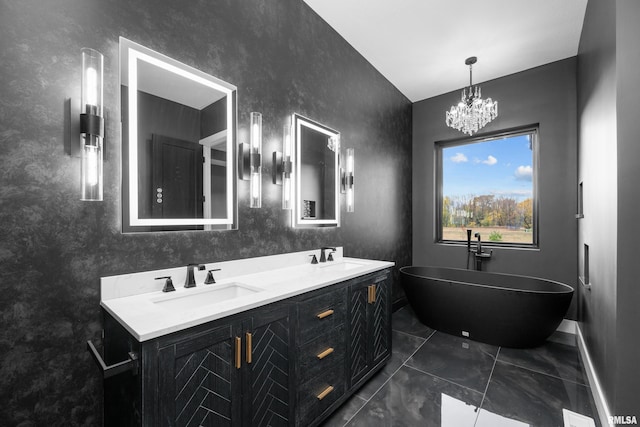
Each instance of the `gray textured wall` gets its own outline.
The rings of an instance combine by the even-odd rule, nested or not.
[[[0,307],[0,425],[99,425],[101,416],[101,379],[85,348],[85,340],[98,337],[101,326],[99,303],[99,277],[179,265],[195,261],[218,261],[310,249],[329,244],[343,245],[348,256],[394,260],[401,266],[411,263],[411,103],[300,0],[46,0],[1,0],[0,5]],[[249,111],[263,112],[265,154],[280,147],[283,120],[295,111],[340,131],[344,146],[356,148],[356,213],[345,215],[340,229],[294,230],[288,226],[288,214],[280,209],[281,188],[270,184],[268,164],[263,183],[263,209],[248,209],[248,182],[239,183],[239,231],[177,233],[120,234],[120,164],[118,52],[118,36],[125,37],[238,85],[239,137],[246,136]],[[80,96],[80,48],[93,47],[105,55],[105,100],[107,123],[104,203],[79,202],[79,159],[64,154],[64,99]]]
[[[539,173],[538,177],[539,211],[539,250],[494,248],[493,257],[482,266],[487,271],[535,276],[561,281],[575,288],[577,264],[576,242],[577,236],[576,214],[577,140],[576,115],[576,58],[567,59],[481,84],[483,95],[499,101],[499,117],[484,128],[484,133],[539,123]],[[414,103],[413,115],[413,264],[466,268],[466,246],[435,244],[434,201],[434,142],[462,137],[462,133],[446,127],[444,120],[445,111],[459,99],[458,91]],[[575,309],[571,306],[568,317],[573,318]],[[474,75],[482,75],[479,65]],[[461,80],[466,70],[461,66]]]
[[[617,155],[618,171],[618,212],[617,267],[618,323],[617,339],[619,343],[618,380],[618,398],[614,409],[616,414],[634,414],[640,418],[640,400],[638,390],[640,382],[640,370],[637,365],[640,360],[640,286],[638,286],[638,257],[637,250],[640,234],[638,227],[638,212],[640,212],[640,202],[638,189],[640,149],[639,139],[640,131],[640,120],[638,120],[640,81],[638,75],[640,68],[640,27],[638,23],[640,16],[640,2],[633,0],[618,1],[616,6],[617,28],[618,87],[617,91],[618,137]]]
[[[585,243],[590,246],[591,291],[581,289],[579,317],[581,329],[612,415],[640,415],[640,400],[638,396],[640,348],[638,341],[638,328],[640,324],[640,289],[637,277],[637,248],[640,235],[637,228],[640,205],[638,190],[640,147],[638,140],[640,129],[637,113],[640,103],[637,94],[640,87],[638,72],[640,65],[640,29],[637,24],[640,14],[640,3],[634,0],[610,2],[605,0],[591,0],[588,4],[580,43],[578,74],[579,104],[579,163],[580,177],[585,183],[585,219],[580,221],[579,236],[579,248]],[[580,254],[580,266],[585,262]]]
[[[589,352],[610,405],[615,401],[616,339],[616,305],[617,220],[616,99],[616,35],[615,2],[593,0],[588,3],[580,42],[578,62],[579,172],[579,177],[584,187],[584,219],[579,220],[579,237],[578,244],[581,249],[585,243],[589,245],[589,264],[591,290],[580,287],[579,321]],[[584,268],[583,254],[580,249],[580,271]]]

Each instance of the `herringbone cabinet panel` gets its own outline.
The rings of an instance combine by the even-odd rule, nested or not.
[[[386,297],[389,291],[389,287],[386,282],[379,282],[376,286],[376,301],[373,305],[373,314],[372,318],[373,326],[373,360],[374,364],[388,353],[390,346],[390,336],[388,332],[391,329],[389,324],[390,318],[388,314],[390,309],[389,304],[390,298]]]
[[[176,426],[182,427],[197,426],[231,426],[231,390],[230,377],[231,367],[230,363],[232,359],[230,342],[223,342],[176,359],[176,372],[175,381],[177,394],[175,398],[176,412]]]
[[[349,296],[349,317],[350,335],[349,348],[351,380],[350,385],[358,381],[367,371],[369,367],[367,357],[368,326],[367,317],[368,312],[367,307],[367,289],[366,285],[351,288]]]
[[[288,426],[291,420],[290,415],[292,411],[290,397],[292,391],[290,385],[290,363],[294,363],[289,356],[289,319],[288,315],[252,329],[253,341],[252,363],[250,365],[251,417],[251,426]]]

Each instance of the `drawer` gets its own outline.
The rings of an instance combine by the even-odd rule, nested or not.
[[[299,392],[299,425],[308,425],[317,418],[332,404],[342,396],[345,392],[346,385],[344,367],[344,363],[339,363],[334,367],[311,380],[300,385]]]
[[[327,370],[332,368],[338,364],[344,363],[346,352],[346,343],[345,326],[341,325],[329,332],[316,338],[299,348],[299,362],[300,382],[303,383]]]
[[[347,289],[343,288],[335,291],[328,292],[301,302],[298,307],[299,331],[299,335],[300,339],[299,344],[303,344],[344,323],[346,318],[346,301]]]

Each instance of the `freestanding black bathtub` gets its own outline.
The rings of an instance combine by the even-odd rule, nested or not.
[[[499,346],[522,348],[540,346],[556,329],[561,322],[569,306],[574,290],[569,286],[559,282],[532,277],[450,268],[409,266],[400,269],[402,283],[409,303],[422,323],[439,331]]]

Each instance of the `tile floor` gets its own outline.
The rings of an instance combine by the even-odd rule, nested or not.
[[[498,347],[472,341],[435,331],[419,323],[409,307],[405,306],[393,314],[393,354],[387,365],[324,423],[325,427],[344,426],[355,427],[400,426],[477,427],[563,427],[563,408],[594,418],[596,426],[600,425],[585,373],[573,335],[556,332],[544,346],[533,349],[515,349]]]

